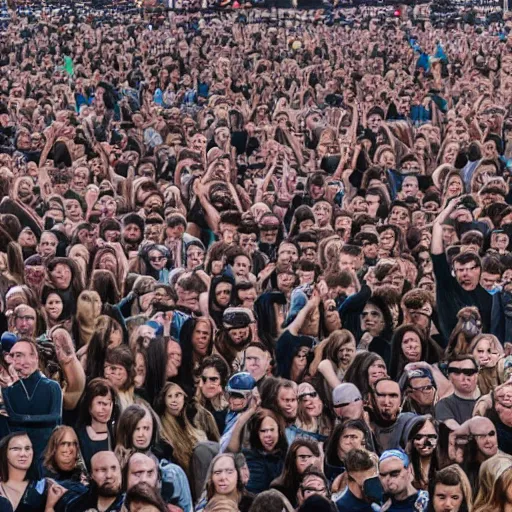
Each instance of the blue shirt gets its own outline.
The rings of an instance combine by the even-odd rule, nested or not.
[[[352,493],[347,486],[346,490],[339,500],[335,503],[339,512],[350,512],[354,511],[367,512],[374,512],[370,504],[358,498]]]

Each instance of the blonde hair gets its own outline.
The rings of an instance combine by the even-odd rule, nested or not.
[[[512,467],[512,456],[500,453],[491,457],[482,463],[479,472],[479,478],[480,486],[474,502],[475,510],[479,508],[483,508],[487,501],[490,497],[495,483],[502,474],[510,468]]]

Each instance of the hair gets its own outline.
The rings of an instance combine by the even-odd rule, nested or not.
[[[466,475],[458,465],[454,464],[435,472],[434,476],[430,479],[429,492],[430,499],[429,502],[428,512],[434,512],[434,507],[433,502],[435,493],[435,489],[438,484],[449,486],[460,486],[463,496],[463,500],[458,512],[469,512],[473,509],[472,490]]]
[[[484,461],[481,465],[479,473],[479,487],[478,492],[475,498],[474,505],[475,509],[481,509],[491,494],[494,484],[499,477],[507,470],[512,467],[512,456],[504,453],[499,453],[494,456]],[[470,492],[468,496],[472,496]]]
[[[249,435],[250,445],[252,449],[264,451],[259,435],[259,430],[263,421],[268,417],[274,420],[278,427],[278,440],[275,449],[280,451],[284,455],[288,449],[288,445],[284,429],[284,425],[282,419],[271,410],[267,409],[260,409],[252,418],[249,425]]]
[[[237,473],[237,486],[238,496],[240,500],[244,487],[242,480],[240,471],[236,463],[235,455],[230,453],[222,453],[215,456],[212,460],[209,467],[205,485],[206,496],[208,501],[212,499],[215,495],[215,489],[212,477],[213,477],[213,470],[217,462],[222,458],[226,457],[232,459]]]
[[[324,339],[321,343],[315,347],[315,355],[310,367],[310,373],[314,376],[317,372],[317,368],[321,361],[327,359],[331,361],[337,369],[339,367],[340,363],[338,355],[339,350],[344,346],[352,343],[355,350],[356,344],[355,338],[352,333],[345,329],[334,330],[326,339]]]
[[[478,364],[476,360],[473,355],[469,354],[454,354],[447,360],[448,366],[453,362],[457,362],[461,361],[470,360],[472,361],[476,369],[479,369]]]
[[[471,251],[466,251],[459,254],[453,258],[452,263],[453,269],[456,262],[457,264],[463,265],[474,262],[478,267],[482,267],[482,261],[478,254]]]
[[[122,345],[117,347],[109,348],[107,350],[105,358],[105,363],[123,366],[127,373],[127,381],[121,391],[125,391],[134,386],[135,372],[135,360],[134,355],[128,346]]]
[[[46,265],[48,273],[52,272],[58,264],[68,265],[72,276],[70,284],[70,288],[75,301],[83,290],[84,286],[80,270],[76,262],[70,258],[60,257],[54,257],[48,261]]]
[[[126,494],[124,504],[127,510],[130,510],[132,503],[142,503],[153,506],[160,512],[165,512],[168,510],[166,504],[159,493],[157,489],[152,488],[149,484],[142,482],[130,488]]]
[[[162,337],[157,337],[151,341],[147,350],[147,366],[145,386],[148,402],[152,405],[157,397],[166,381],[167,363],[168,358],[167,353],[167,341]]]
[[[217,354],[213,354],[203,359],[200,365],[198,373],[200,375],[205,369],[209,368],[213,368],[219,373],[221,381],[221,387],[224,388],[227,384],[230,374],[229,367],[223,357]]]
[[[327,494],[329,498],[331,494],[329,482],[326,477],[322,470],[318,468],[311,464],[308,466],[300,477],[300,487],[303,483],[309,476],[314,476],[322,480],[325,486]]]
[[[361,449],[353,449],[348,452],[345,462],[345,468],[347,472],[355,472],[368,471],[375,468],[376,470],[376,465],[374,460],[373,460],[369,451]]]
[[[106,315],[100,315],[96,321],[93,335],[87,347],[87,359],[85,371],[88,378],[92,379],[103,376],[106,353],[110,343],[110,337],[113,331],[122,331],[121,325],[111,317]]]
[[[87,426],[91,424],[92,418],[89,410],[92,404],[94,398],[99,397],[97,396],[105,397],[110,395],[113,403],[113,410],[109,423],[113,424],[119,416],[120,411],[119,406],[119,401],[117,392],[107,379],[101,378],[95,378],[87,384],[78,409],[79,413],[77,424],[77,426]]]
[[[282,378],[272,377],[268,377],[263,380],[260,387],[261,405],[262,408],[271,410],[281,418],[281,412],[278,403],[278,396],[281,389],[282,388],[296,389],[296,384],[290,380]]]
[[[291,496],[295,496],[300,484],[302,477],[298,472],[296,462],[297,451],[302,447],[308,448],[312,452],[315,457],[320,457],[321,454],[318,442],[308,437],[298,437],[292,442],[287,451],[282,472],[271,484],[271,486],[285,489],[285,494]]]
[[[295,512],[295,510],[290,502],[283,493],[275,489],[271,489],[258,494],[255,498],[249,510],[251,512]]]
[[[368,368],[377,361],[382,361],[385,365],[385,363],[382,357],[376,353],[363,351],[357,354],[345,374],[344,380],[353,384],[359,389],[364,399],[368,397],[371,390],[368,377]]]
[[[22,432],[14,432],[7,435],[0,441],[0,481],[6,483],[9,479],[9,474],[8,451],[9,445],[12,440],[18,437],[26,437],[30,439],[26,432],[20,431]],[[25,480],[29,479],[28,478],[29,470],[25,476]],[[35,463],[33,459],[31,466]]]
[[[348,420],[342,423],[337,424],[329,437],[325,449],[325,463],[337,467],[344,465],[346,466],[346,461],[339,460],[338,449],[340,439],[346,429],[356,429],[361,431],[364,435],[364,440],[365,448],[369,449],[372,445],[371,434],[363,419],[357,419],[355,420]]]
[[[121,296],[116,279],[113,273],[109,270],[96,269],[92,273],[89,286],[89,289],[96,291],[99,295],[103,304],[110,304],[115,305],[121,300]]]
[[[55,457],[60,444],[65,436],[69,434],[73,435],[76,441],[77,449],[77,464],[80,457],[78,447],[78,439],[75,430],[71,427],[63,425],[55,427],[48,441],[44,454],[43,467],[51,471],[57,473],[60,471],[57,465]]]

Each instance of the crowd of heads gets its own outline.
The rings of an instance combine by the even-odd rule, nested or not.
[[[432,26],[424,6],[387,16],[378,6],[306,12],[266,10],[181,13],[159,11],[101,11],[83,7],[12,17],[0,37],[0,510],[37,512],[90,511],[213,512],[399,510],[441,512],[506,512],[512,509],[512,125],[512,24],[506,15],[475,27],[464,17]]]

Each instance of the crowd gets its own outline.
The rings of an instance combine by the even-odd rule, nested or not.
[[[439,27],[352,9],[349,22],[334,23],[310,11],[301,21],[235,12],[151,16],[119,12],[100,19],[82,10],[13,18],[0,36],[0,511],[5,512],[216,512],[349,511],[510,512],[512,508],[512,86],[511,20],[476,27],[463,22]]]

